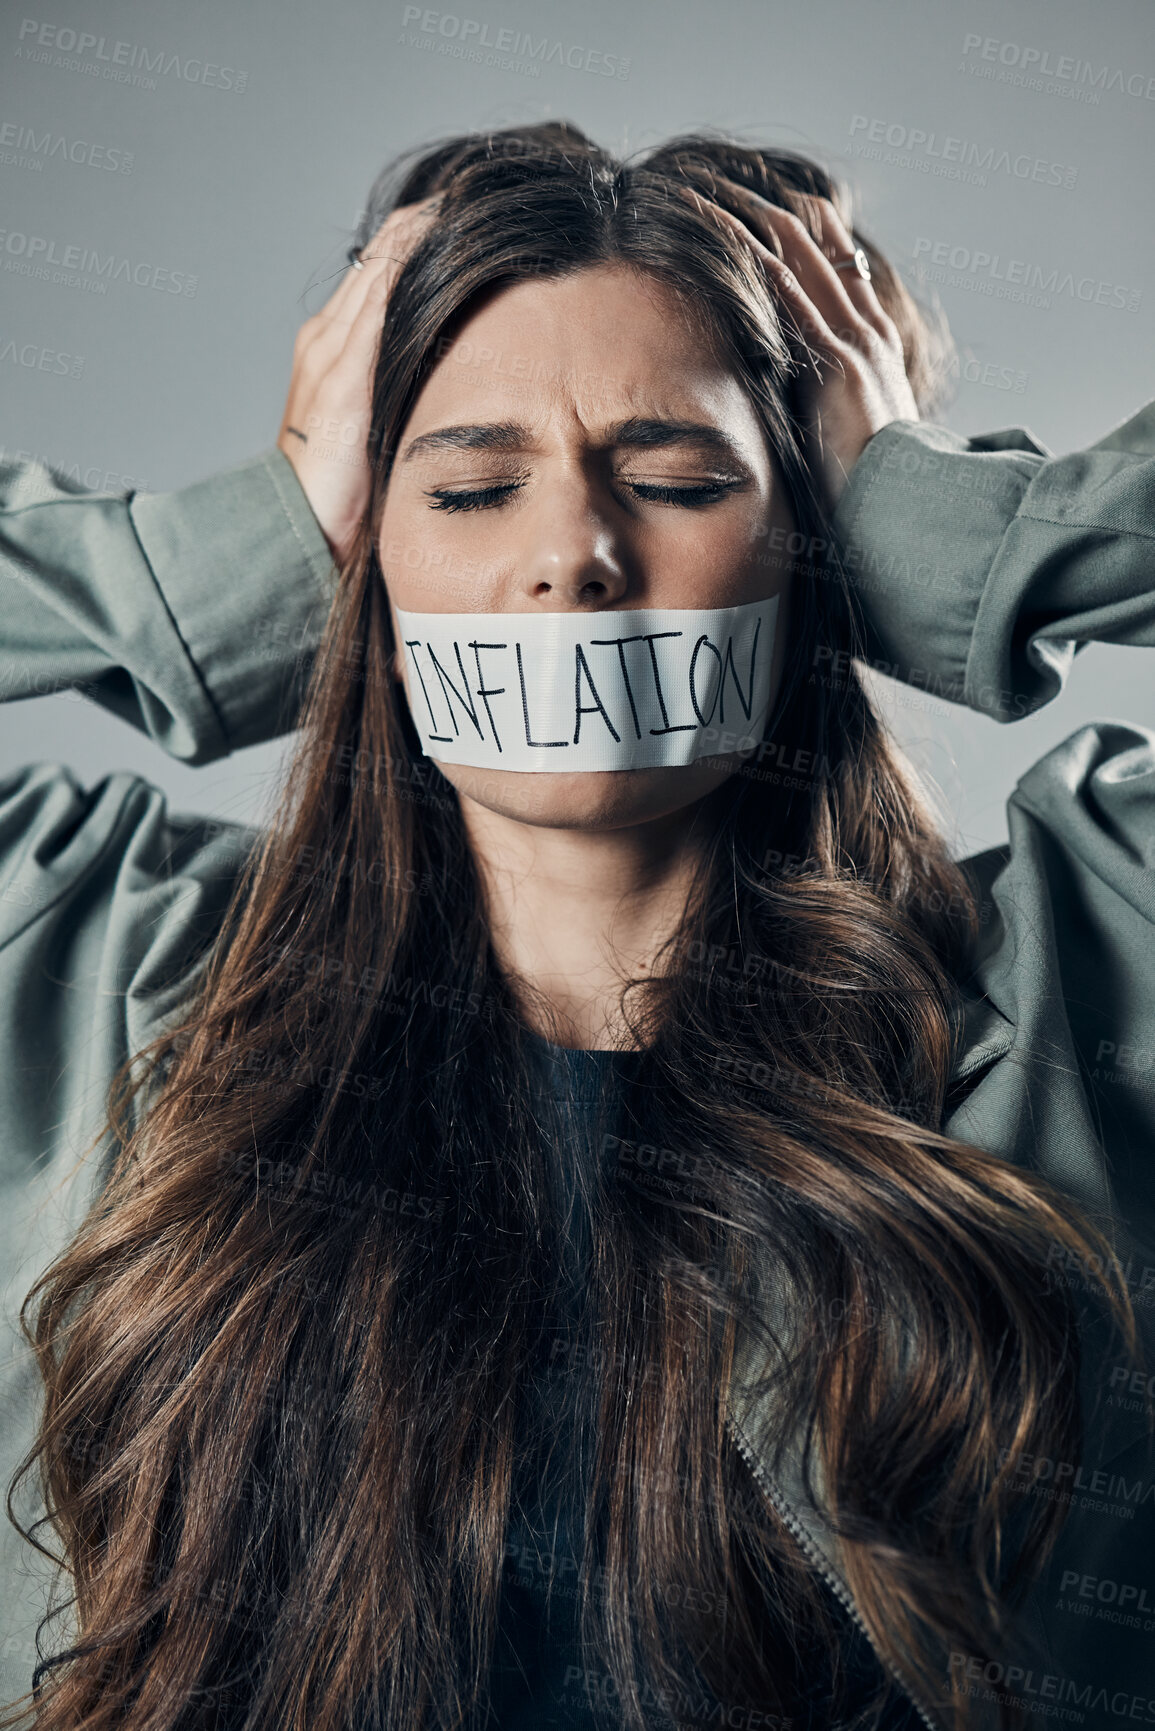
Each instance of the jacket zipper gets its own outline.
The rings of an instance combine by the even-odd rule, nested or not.
[[[930,1731],[945,1731],[943,1727],[911,1687],[904,1675],[895,1669],[879,1652],[852,1595],[828,1564],[821,1552],[750,1445],[738,1424],[731,1415],[730,1427],[738,1448],[749,1466],[757,1482],[774,1505],[806,1554],[862,1632],[881,1665],[900,1686]]]

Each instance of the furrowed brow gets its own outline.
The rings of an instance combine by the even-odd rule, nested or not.
[[[631,417],[606,429],[605,442],[610,447],[656,448],[680,445],[694,445],[738,464],[742,461],[738,447],[726,433],[711,424],[689,420]],[[535,436],[529,427],[515,421],[449,426],[421,435],[409,442],[400,458],[403,465],[418,457],[445,451],[514,451],[527,449],[535,443]]]
[[[678,445],[693,445],[738,463],[741,459],[738,446],[725,432],[711,424],[687,420],[632,417],[609,429],[609,442],[614,445],[641,448],[657,448]]]

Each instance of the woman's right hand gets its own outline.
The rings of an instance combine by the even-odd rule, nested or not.
[[[365,449],[370,419],[372,373],[389,294],[409,253],[432,221],[441,194],[419,204],[401,206],[394,210],[362,253],[364,269],[349,268],[337,289],[321,309],[303,324],[294,343],[293,370],[277,445],[291,463],[335,558],[340,562],[347,553],[370,493],[370,475]]]

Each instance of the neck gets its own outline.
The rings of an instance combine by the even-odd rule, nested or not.
[[[702,800],[667,815],[616,828],[574,829],[539,827],[504,816],[460,794],[464,824],[483,887],[488,923],[496,957],[519,999],[525,1021],[534,1031],[562,1045],[595,1049],[637,1047],[620,1010],[619,997],[626,978],[652,975],[660,948],[682,919],[708,830],[700,820]]]

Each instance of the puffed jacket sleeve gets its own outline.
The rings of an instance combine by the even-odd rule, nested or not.
[[[982,899],[983,926],[967,985],[966,1044],[945,1131],[1050,1180],[1092,1212],[1118,1252],[1150,1369],[1155,1359],[1155,665],[1153,656],[1145,702],[1078,727],[1021,775],[1006,803],[1007,841],[965,861]],[[898,421],[873,436],[851,473],[832,522],[866,627],[865,659],[887,674],[1007,723],[1033,713],[1062,692],[1075,656],[1091,641],[1155,648],[1155,404],[1149,404],[1086,449],[1055,457],[1020,427],[970,439],[935,425]],[[1141,1392],[1153,1385],[1124,1358],[1079,1259],[1052,1240],[1042,1287],[1080,1310],[1080,1386],[1084,1432],[1076,1462],[1022,1461],[1026,1483],[1068,1504],[1066,1524],[1024,1611],[1014,1662],[1058,1702],[1079,1700],[1082,1723],[1099,1728],[1120,1712],[1155,1714],[1155,1665],[1149,1619],[1106,1612],[1107,1590],[1144,1581],[1155,1541],[1155,1475]]]
[[[170,811],[164,793],[141,776],[115,768],[86,788],[65,764],[36,761],[34,734],[16,762],[0,760],[0,1478],[5,1488],[34,1436],[42,1393],[37,1367],[19,1331],[19,1308],[32,1283],[64,1248],[100,1188],[107,1146],[99,1140],[112,1075],[176,1014],[218,927],[257,832],[239,824]],[[176,757],[199,765],[292,728],[337,580],[327,544],[287,459],[275,449],[189,487],[164,495],[84,493],[41,463],[0,464],[0,695],[10,700],[72,689],[122,717]],[[52,1572],[6,1519],[0,1523],[0,1701],[29,1689],[37,1659],[35,1635]],[[24,1520],[42,1512],[26,1483],[14,1506]],[[7,738],[21,737],[17,703],[4,719]]]
[[[276,736],[290,727],[332,593],[332,562],[326,541],[288,460],[276,447],[221,474],[168,494],[84,492],[39,461],[3,461],[0,475],[0,696],[11,699],[75,688],[148,734],[172,756],[197,765]]]
[[[1155,1135],[1155,713],[1155,658],[1145,713],[1088,722],[1046,753],[1019,778],[1006,804],[1008,842],[966,860],[983,895],[983,932],[970,985],[980,991],[972,1045],[955,1070],[974,1090],[947,1128],[1016,1162],[1039,1167],[1086,1203],[1117,1217],[1155,1248],[1155,1193],[1149,1156]],[[1075,655],[1091,640],[1155,648],[1155,404],[1148,404],[1097,443],[1066,456],[1052,457],[1022,428],[970,439],[935,425],[899,421],[875,434],[852,471],[833,521],[867,629],[867,659],[894,677],[1007,722],[1036,711],[1062,691]]]
[[[1089,640],[1134,646],[1155,644],[1155,401],[1091,446],[1064,456],[1053,456],[1027,431],[1018,427],[969,438],[932,423],[896,421],[875,434],[854,466],[833,517],[834,534],[865,618],[867,660],[890,676],[1009,723],[1033,712],[1060,693],[1075,656]]]
[[[167,496],[80,493],[39,463],[7,463],[0,470],[0,582],[5,694],[9,699],[75,687],[147,733],[172,754],[198,764],[290,728],[328,609],[333,570],[326,541],[285,456],[275,450]],[[116,769],[84,788],[66,765],[32,761],[0,772],[0,1178],[48,1159],[80,1124],[79,1096],[103,1088],[134,1039],[145,1039],[168,987],[208,942],[253,835],[241,825],[170,813],[164,793],[140,776]]]

